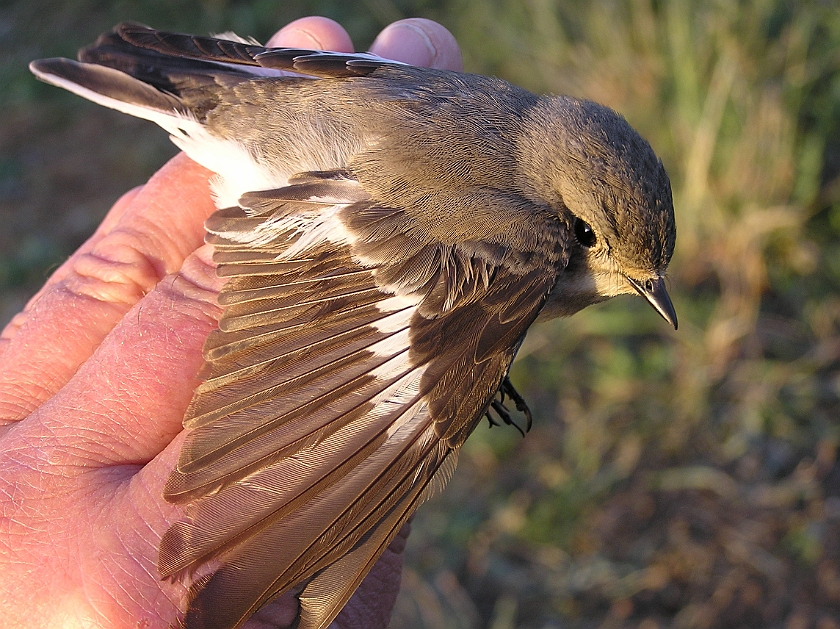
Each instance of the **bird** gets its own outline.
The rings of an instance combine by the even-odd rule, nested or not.
[[[372,55],[267,47],[230,33],[209,37],[167,32],[124,22],[78,53],[78,61],[60,58],[36,60],[29,66],[36,77],[105,106],[158,123],[189,157],[214,173],[211,185],[217,209],[206,222],[206,241],[213,244],[217,274],[227,279],[218,297],[223,315],[203,347],[205,365],[184,419],[187,436],[164,490],[165,500],[184,506],[184,516],[164,533],[159,548],[159,577],[190,580],[181,620],[187,629],[234,629],[282,592],[298,591],[300,629],[327,627],[416,508],[448,482],[465,439],[492,410],[509,423],[505,395],[531,416],[507,375],[529,326],[623,294],[640,294],[676,330],[678,319],[664,283],[676,236],[671,186],[661,159],[623,117],[606,106],[567,96],[539,96],[494,77],[411,66]]]

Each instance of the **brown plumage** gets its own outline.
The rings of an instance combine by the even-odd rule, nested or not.
[[[668,176],[648,144],[617,114],[597,104],[565,97],[539,97],[497,79],[407,66],[370,56],[265,48],[254,43],[164,33],[125,23],[79,54],[81,63],[56,58],[32,63],[38,77],[111,107],[158,122],[193,159],[219,174],[214,186],[220,208],[206,223],[220,275],[229,278],[218,300],[225,310],[218,328],[205,343],[205,381],[198,387],[184,421],[189,434],[165,490],[166,500],[185,505],[185,518],[171,527],[160,544],[159,571],[165,579],[194,575],[184,619],[187,628],[233,629],[279,593],[300,585],[301,629],[327,627],[415,508],[450,477],[460,447],[506,383],[507,372],[529,326],[539,318],[567,315],[617,294],[639,292],[675,327],[676,317],[662,282],[676,237]]]

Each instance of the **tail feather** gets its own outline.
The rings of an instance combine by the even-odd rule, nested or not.
[[[163,92],[148,84],[118,70],[98,65],[82,63],[62,58],[52,58],[34,61],[29,65],[30,69],[40,80],[62,88],[104,106],[135,116],[156,122],[171,132],[172,117],[188,118],[191,116],[189,109],[179,97]]]
[[[178,138],[184,129],[183,119],[201,120],[203,113],[214,107],[217,93],[231,87],[234,83],[260,76],[279,76],[281,71],[260,67],[252,57],[267,50],[253,41],[199,37],[159,32],[138,24],[124,23],[102,36],[93,44],[79,51],[79,61],[60,58],[38,60],[30,63],[30,70],[41,80],[67,90],[106,107],[155,122]],[[231,34],[224,37],[236,38]]]
[[[205,126],[206,115],[218,105],[219,100],[234,84],[270,73],[278,75],[278,71],[254,67],[255,72],[236,70],[247,67],[188,58],[138,46],[123,38],[118,29],[101,37],[96,44],[80,52],[81,61],[58,58],[38,60],[30,63],[30,69],[37,78],[106,107],[156,123],[169,133],[174,144],[184,151],[195,161],[219,175],[211,184],[219,207],[234,206],[242,192],[277,187],[286,181],[254,161],[250,153],[233,140],[215,134]]]

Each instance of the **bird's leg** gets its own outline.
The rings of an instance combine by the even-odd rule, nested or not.
[[[485,414],[489,422],[491,427],[499,424],[492,416],[490,412],[491,408],[505,424],[514,426],[523,436],[530,431],[532,424],[532,415],[524,399],[515,389],[506,375],[503,379],[498,391],[501,399],[494,399],[490,404],[490,406]],[[525,415],[526,423],[524,431],[512,418],[509,411],[504,404],[505,397],[506,395],[514,402],[517,410]]]
[[[532,426],[532,414],[525,400],[516,390],[512,384],[508,376],[505,376],[500,387],[500,391],[502,394],[502,400],[504,400],[504,396],[506,393],[515,404],[517,411],[524,414],[526,419],[526,423],[525,432],[529,432]]]
[[[502,420],[505,424],[514,426],[524,437],[524,434],[521,429],[513,420],[510,415],[509,411],[500,400],[494,399],[490,404],[490,406],[485,414],[489,422],[491,427],[501,425],[493,417],[490,412],[490,408],[497,414],[498,418]]]
[[[484,412],[484,416],[488,421],[489,427],[491,428],[495,426],[500,426],[499,422],[493,417],[490,411],[489,407],[485,413]],[[496,403],[495,399],[491,404],[491,406]]]

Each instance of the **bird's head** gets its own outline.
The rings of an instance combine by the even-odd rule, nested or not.
[[[610,109],[592,102],[566,97],[545,97],[528,112],[518,148],[522,188],[537,202],[550,207],[569,228],[574,237],[570,239],[568,264],[558,280],[546,306],[546,316],[569,315],[588,305],[622,294],[640,293],[676,329],[677,317],[664,284],[664,277],[674,249],[676,232],[670,182],[662,164],[648,143],[619,115]]]

